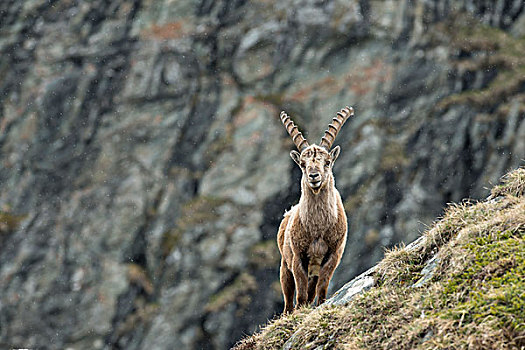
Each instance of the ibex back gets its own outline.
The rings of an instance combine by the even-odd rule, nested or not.
[[[294,150],[289,154],[302,170],[301,189],[301,196],[298,204],[294,206],[285,215],[280,225],[277,239],[281,256],[280,279],[285,303],[284,310],[285,314],[294,310],[293,297],[296,291],[296,306],[314,302],[316,295],[318,304],[325,302],[329,282],[342,257],[347,237],[347,219],[339,192],[336,188],[332,169],[340,151],[340,146],[330,149],[340,129],[347,119],[353,115],[353,108],[347,107],[336,114],[321,140],[320,145],[309,144],[287,114],[283,111],[280,116],[281,120],[300,152]]]

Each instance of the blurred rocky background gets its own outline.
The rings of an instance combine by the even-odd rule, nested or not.
[[[286,109],[310,140],[316,143],[335,112],[347,104],[355,107],[356,117],[345,125],[336,142],[343,149],[334,171],[349,217],[349,237],[344,257],[331,284],[332,292],[382,257],[384,247],[414,240],[450,201],[486,198],[489,186],[505,172],[525,162],[525,6],[522,0],[425,0],[293,1],[51,0],[3,0],[0,9],[0,347],[67,349],[225,349],[281,311],[282,304],[278,281],[279,254],[274,240],[282,213],[298,200],[300,172],[287,154],[294,146],[278,119],[279,112]]]

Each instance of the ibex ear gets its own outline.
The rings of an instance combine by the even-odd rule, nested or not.
[[[333,148],[330,152],[331,160],[332,158],[332,163],[336,162],[335,161],[338,157],[340,153],[340,147],[338,144],[337,146]]]
[[[294,150],[293,149],[290,153],[291,158],[300,166],[300,153]]]

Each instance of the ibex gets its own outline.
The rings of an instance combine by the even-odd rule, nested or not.
[[[317,304],[325,302],[329,282],[342,257],[347,237],[347,219],[340,194],[336,188],[332,168],[340,152],[340,146],[330,149],[339,131],[348,118],[353,115],[353,108],[347,106],[337,113],[321,140],[319,146],[314,144],[310,145],[284,110],[280,115],[281,120],[300,153],[292,149],[290,157],[298,164],[302,171],[300,202],[287,211],[279,227],[277,241],[281,253],[280,280],[285,303],[284,313],[292,312],[294,291],[296,292],[296,306],[312,303],[317,295]]]

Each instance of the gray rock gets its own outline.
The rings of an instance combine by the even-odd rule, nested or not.
[[[434,275],[434,272],[438,265],[439,265],[440,261],[439,257],[436,255],[426,262],[425,266],[424,267],[421,272],[422,276],[413,286],[415,288],[424,286],[427,282],[431,280]]]
[[[373,275],[376,268],[372,268],[357,277],[353,279],[338,290],[331,298],[326,301],[323,305],[328,305],[335,304],[335,305],[348,303],[353,297],[366,291],[375,285],[375,281]]]

